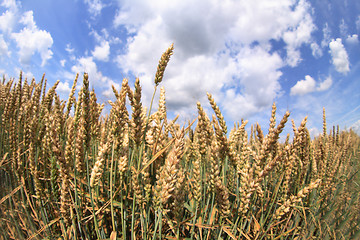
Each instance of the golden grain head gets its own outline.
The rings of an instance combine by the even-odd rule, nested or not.
[[[164,52],[159,61],[158,68],[157,66],[157,71],[155,75],[155,81],[154,81],[157,86],[161,81],[162,81],[165,69],[169,61],[171,56],[173,53],[174,48],[174,44],[172,43],[170,47]]]

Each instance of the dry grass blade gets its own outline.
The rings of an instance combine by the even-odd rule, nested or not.
[[[60,217],[57,218],[51,221],[46,225],[44,226],[40,229],[34,234],[30,237],[26,239],[29,240],[30,240],[34,238],[44,231],[45,229],[49,227],[55,223],[60,220]]]
[[[5,153],[1,161],[0,162],[0,168],[9,163],[10,163],[10,161],[6,162],[5,162],[8,155],[8,153]]]
[[[231,233],[230,229],[227,228],[227,226],[223,226],[222,228],[224,232],[228,234],[232,239],[236,240],[237,239],[236,236],[235,236]]]
[[[166,146],[154,155],[151,159],[141,170],[141,172],[142,172],[148,168],[153,162],[167,150],[172,144],[175,140],[176,139],[173,139],[169,141]]]
[[[194,225],[200,229],[202,228],[207,229],[215,229],[219,226],[215,225],[205,224],[199,223],[197,223]],[[191,223],[184,223],[189,226],[193,226],[193,224]],[[202,220],[198,221],[201,222],[201,221]]]
[[[7,200],[8,198],[12,196],[23,187],[23,185],[19,185],[19,186],[15,188],[12,192],[7,195],[0,200],[0,204],[1,204]]]

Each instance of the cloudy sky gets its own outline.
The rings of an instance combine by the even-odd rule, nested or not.
[[[308,115],[308,127],[314,136],[322,129],[322,108],[326,107],[328,126],[338,125],[342,128],[354,127],[360,131],[360,0],[311,1],[279,0],[274,1],[262,0],[200,0],[196,1],[182,0],[165,1],[161,0],[146,1],[136,0],[67,0],[59,1],[37,0],[2,0],[0,8],[0,74],[16,78],[22,69],[28,78],[34,77],[39,80],[44,72],[51,85],[60,79],[58,92],[65,98],[69,92],[76,73],[89,72],[91,86],[95,88],[99,101],[104,102],[113,98],[111,85],[119,88],[124,77],[129,78],[131,85],[138,76],[143,87],[144,101],[147,105],[154,88],[153,81],[158,61],[163,51],[174,42],[175,50],[161,84],[165,86],[167,97],[167,107],[173,117],[178,113],[185,119],[194,119],[196,115],[196,102],[200,101],[208,109],[206,92],[210,92],[222,110],[229,125],[244,118],[251,123],[259,122],[267,128],[272,103],[276,101],[279,120],[287,109],[297,125]]]

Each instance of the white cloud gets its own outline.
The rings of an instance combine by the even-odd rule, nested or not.
[[[354,35],[348,35],[347,40],[346,38],[346,43],[351,44],[353,44],[354,45],[359,43],[358,35],[356,34],[352,34]]]
[[[16,16],[18,13],[18,7],[19,9],[18,3],[14,0],[3,0],[1,4],[0,5],[8,9],[4,12],[2,14],[0,17],[0,30],[1,30],[5,33],[11,33],[16,24],[18,20],[17,16]]]
[[[350,128],[359,135],[360,135],[360,120],[359,120],[353,124]]]
[[[65,50],[70,54],[73,54],[74,50],[74,48],[72,48],[70,43],[69,42],[66,46]]]
[[[19,73],[20,73],[21,70],[23,78],[23,79],[26,78],[29,80],[29,79],[33,79],[34,78],[34,74],[30,71],[25,71],[18,67],[15,67],[14,70],[14,72]]]
[[[0,31],[1,29],[4,33],[8,33],[12,32],[13,29],[16,23],[16,18],[15,13],[9,10],[6,10],[0,17]]]
[[[317,137],[318,136],[322,133],[318,128],[314,127],[312,128],[310,128],[309,131],[311,138]]]
[[[0,57],[5,56],[10,56],[11,52],[8,50],[8,46],[4,39],[2,34],[0,34]]]
[[[71,43],[67,43],[65,49],[65,50],[69,55],[69,59],[72,61],[76,61],[76,57],[74,53],[75,49],[71,46]]]
[[[312,50],[312,54],[315,58],[319,58],[322,57],[323,53],[322,50],[316,42],[312,42],[310,46]]]
[[[71,87],[70,87],[68,82],[62,82],[60,81],[57,87],[57,91],[61,92],[62,93],[66,94],[70,93],[71,89]]]
[[[114,85],[116,89],[120,89],[120,84],[114,81],[108,77],[103,75],[101,71],[99,71],[93,57],[82,57],[78,59],[77,58],[77,63],[70,70],[74,73],[72,74],[68,74],[70,81],[76,73],[79,73],[81,76],[84,72],[88,73],[90,85],[91,89],[93,87],[98,90],[101,91],[101,94],[108,99],[114,97],[113,91],[111,86]]]
[[[237,38],[241,39],[241,42],[246,43],[250,43],[254,41],[267,42],[270,38],[274,39],[278,39],[282,38],[289,45],[294,48],[299,46],[309,40],[310,34],[314,29],[314,25],[312,22],[311,15],[309,14],[310,6],[306,1],[301,0],[294,4],[294,1],[281,1],[273,2],[257,0],[257,1],[232,2],[227,4],[222,13],[230,22],[228,15],[236,19],[236,24],[232,28],[232,34]]]
[[[332,80],[331,76],[327,77],[323,82],[317,83],[311,76],[307,75],[306,75],[304,80],[300,80],[291,88],[290,93],[291,96],[299,95],[301,96],[309,93],[317,91],[318,92],[328,90],[332,85]]]
[[[299,95],[301,96],[311,92],[315,91],[316,83],[314,79],[311,76],[307,75],[305,76],[305,80],[300,80],[292,87],[290,91],[290,95]]]
[[[240,81],[240,85],[235,82],[230,82],[224,86],[229,86],[226,90],[223,102],[224,102],[224,109],[235,119],[239,119],[242,117],[248,117],[256,113],[261,110],[267,109],[272,102],[275,96],[279,95],[280,89],[280,85],[278,81],[282,73],[278,70],[283,64],[283,63],[279,55],[275,53],[271,54],[259,47],[254,49],[248,48],[244,49],[237,55],[235,61],[239,64],[235,64],[235,72],[229,72],[234,76],[236,71],[240,73],[236,76]]]
[[[4,7],[13,9],[17,8],[17,4],[15,0],[3,0],[3,3],[2,1],[1,6],[5,6]]]
[[[112,81],[107,77],[103,75],[101,71],[99,71],[93,57],[82,57],[78,59],[77,58],[77,63],[71,69],[71,70],[74,74],[79,73],[80,75],[84,73],[84,72],[88,73],[89,79],[89,81],[91,85],[91,87],[98,88],[102,88],[111,86]]]
[[[334,39],[329,43],[330,53],[332,57],[332,62],[334,65],[336,70],[341,73],[345,74],[350,71],[349,66],[349,64],[348,55],[340,38],[337,38],[335,41]]]
[[[342,19],[339,27],[340,31],[340,33],[342,36],[346,36],[348,31],[348,27],[347,24],[346,24],[344,19]]]
[[[277,53],[270,53],[259,47],[255,48],[243,48],[236,57],[235,61],[237,62],[235,71],[240,73],[237,76],[240,80],[241,85],[244,89],[244,94],[249,99],[251,99],[255,106],[262,107],[266,107],[273,99],[281,89],[278,80],[282,74],[279,70],[283,65],[283,63],[280,57]],[[231,84],[235,84],[235,87],[239,87],[234,82]],[[235,76],[233,72],[231,76]]]
[[[115,27],[121,26],[126,28],[132,35],[127,39],[126,52],[117,57],[117,61],[123,70],[131,72],[140,78],[142,82],[144,95],[151,95],[156,66],[162,52],[174,41],[175,50],[165,74],[163,83],[167,90],[167,103],[172,110],[184,111],[193,107],[194,100],[206,101],[206,90],[212,93],[220,105],[227,101],[238,102],[236,111],[229,108],[225,110],[234,118],[241,114],[245,117],[260,111],[264,108],[270,107],[274,99],[281,91],[279,81],[281,74],[280,68],[287,64],[294,67],[301,61],[300,46],[311,44],[311,34],[315,29],[310,13],[311,9],[309,4],[305,0],[295,1],[290,0],[274,1],[261,0],[251,1],[225,1],[216,0],[212,1],[202,0],[194,2],[189,0],[174,1],[170,4],[157,0],[149,2],[124,0],[119,2],[120,8],[113,22]],[[286,43],[287,57],[283,60],[277,52],[270,53],[271,47],[270,40],[282,40]],[[206,15],[198,14],[206,11]]]
[[[80,73],[80,75],[85,72],[88,73],[89,77],[89,80],[91,84],[95,84],[97,82],[102,79],[102,73],[98,71],[96,63],[93,61],[93,57],[82,57],[77,60],[77,64],[75,65],[71,68],[72,72],[76,73]]]
[[[311,38],[311,34],[316,28],[312,21],[311,15],[308,13],[310,6],[306,1],[300,1],[298,6],[297,6],[296,10],[299,9],[297,12],[297,16],[299,23],[294,29],[289,30],[284,33],[283,38],[285,42],[288,46],[287,50],[288,52],[288,59],[289,65],[293,67],[298,65],[301,61],[300,51],[298,49],[301,45],[306,43],[310,43]]]
[[[103,33],[103,31],[100,35],[95,29],[92,29],[89,34],[90,35],[92,35],[97,43],[99,43],[103,42],[106,38],[106,36],[106,34]],[[104,37],[101,35],[105,35]],[[106,32],[107,34],[107,31],[105,31]]]
[[[36,31],[37,30],[36,23],[34,21],[33,15],[33,11],[29,11],[25,12],[20,20],[20,23],[24,24],[27,28],[34,31],[34,30]]]
[[[120,90],[121,87],[119,83],[115,83],[113,80],[109,79],[110,80],[107,80],[106,84],[107,88],[103,91],[102,92],[102,96],[103,94],[106,98],[111,99],[109,98],[114,98],[114,94],[112,89],[112,85],[118,90]]]
[[[287,47],[287,57],[286,61],[289,66],[294,67],[298,65],[301,61],[302,60],[301,57],[300,50],[296,49],[292,47]]]
[[[108,41],[104,41],[101,43],[102,44],[95,47],[94,51],[92,51],[92,54],[95,59],[98,60],[107,62],[109,60],[110,50],[110,46]]]
[[[327,23],[326,23],[323,29],[323,39],[321,43],[322,48],[323,47],[327,47],[331,39],[331,31]]]
[[[0,40],[2,53],[7,52],[9,53],[6,46],[10,46],[10,40],[14,40],[19,50],[18,52],[20,64],[29,64],[33,55],[37,53],[40,55],[42,61],[41,66],[44,66],[48,60],[52,57],[52,52],[50,49],[53,43],[53,40],[49,32],[39,29],[36,25],[33,15],[33,11],[20,12],[21,4],[13,0],[6,0],[0,4],[7,9],[0,17],[0,30],[6,35],[2,35]],[[22,29],[18,32],[14,32],[14,29]]]
[[[88,9],[89,13],[93,14],[95,16],[99,15],[101,12],[101,11],[104,7],[104,5],[101,0],[84,0],[84,2],[88,5]]]
[[[52,52],[50,49],[53,43],[53,40],[51,36],[47,31],[35,29],[36,30],[32,30],[25,27],[18,33],[12,33],[12,37],[16,42],[19,49],[18,53],[20,57],[19,61],[23,64],[29,64],[32,56],[36,51],[40,54],[42,61],[41,66],[44,66],[47,61],[52,58]]]
[[[333,82],[332,83],[332,79],[330,75],[328,78],[327,78],[322,82],[321,82],[317,88],[317,91],[324,91],[330,88],[331,87]]]
[[[108,30],[104,28],[99,31],[99,32],[94,29],[91,30],[89,34],[93,36],[96,42],[97,43],[101,44],[105,42],[106,41],[110,44],[117,44],[122,43],[122,42],[120,38],[109,34]]]
[[[64,67],[66,62],[66,60],[64,59],[59,61],[61,62],[60,63],[62,67]]]

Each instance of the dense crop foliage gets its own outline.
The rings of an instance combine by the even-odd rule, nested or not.
[[[267,133],[257,124],[252,125],[249,133],[244,130],[249,121],[237,122],[229,132],[220,110],[212,96],[207,95],[214,114],[210,118],[198,102],[198,118],[183,127],[177,124],[176,118],[169,121],[167,117],[164,88],[160,88],[158,110],[152,113],[150,105],[148,113],[142,103],[140,80],[136,79],[134,89],[130,88],[127,78],[123,80],[120,91],[113,88],[116,102],[109,102],[111,109],[108,115],[102,114],[103,105],[98,103],[94,90],[90,91],[88,75],[84,74],[82,87],[75,98],[76,77],[68,101],[61,101],[56,91],[57,83],[46,92],[46,78],[42,78],[40,82],[24,80],[20,74],[19,80],[3,80],[0,86],[0,215],[0,239],[227,239],[360,239],[360,192],[359,155],[360,137],[351,131],[341,131],[335,127],[328,131],[324,114],[324,128],[321,136],[312,140],[306,127],[307,117],[296,127],[293,121],[293,138],[280,143],[278,138],[291,114],[286,112],[280,122],[276,122],[276,107],[274,103]],[[155,79],[155,93],[161,83],[164,71],[174,49],[172,45],[161,57]]]

